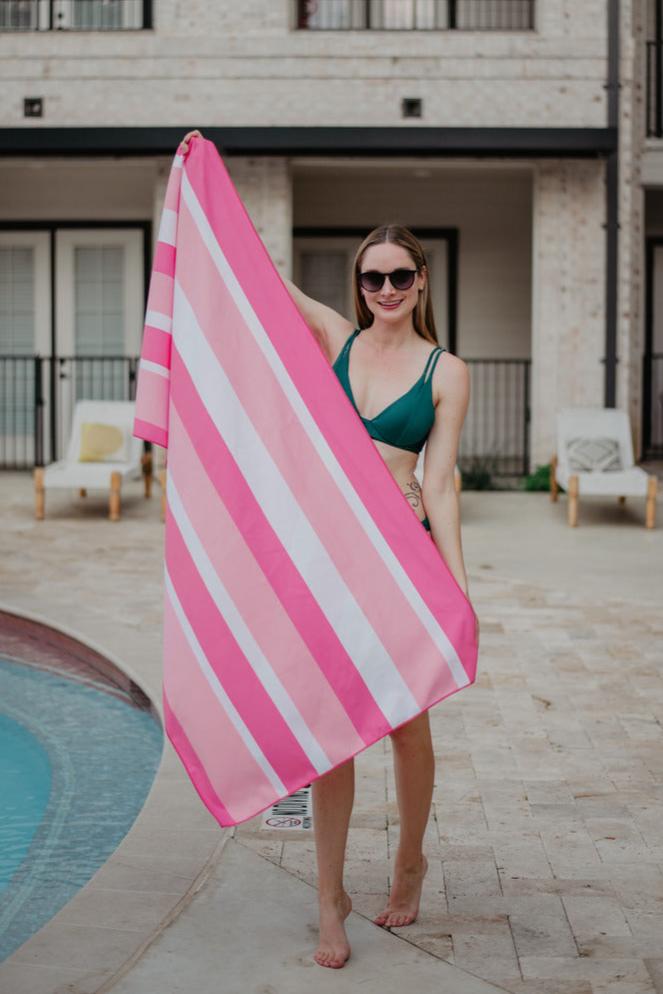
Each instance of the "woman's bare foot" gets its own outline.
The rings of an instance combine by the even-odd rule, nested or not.
[[[404,926],[412,924],[417,918],[423,881],[428,865],[426,857],[422,853],[420,867],[399,867],[398,862],[396,866],[394,880],[387,905],[384,911],[374,919],[374,923],[387,928]]]
[[[332,968],[340,968],[344,966],[350,955],[350,948],[344,926],[344,922],[352,909],[352,900],[345,890],[339,899],[320,899],[320,942],[314,954],[314,959],[319,965]]]

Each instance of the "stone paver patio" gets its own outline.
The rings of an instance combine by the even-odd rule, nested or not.
[[[480,675],[476,685],[437,706],[430,714],[438,763],[434,807],[426,842],[430,865],[419,921],[398,935],[418,949],[517,994],[643,994],[663,991],[663,519],[654,531],[644,529],[641,501],[624,508],[602,501],[581,503],[579,529],[566,528],[564,497],[554,506],[545,494],[463,493],[463,538],[471,595],[481,620]],[[0,574],[2,605],[46,615],[53,621],[87,632],[121,658],[124,638],[150,639],[150,681],[154,692],[161,590],[159,503],[127,499],[122,522],[112,525],[103,519],[104,500],[90,497],[81,512],[64,495],[53,501],[43,524],[31,519],[30,477],[5,473],[0,482],[4,554]],[[357,913],[371,918],[384,904],[399,828],[388,739],[357,757],[357,792],[348,849],[347,882]],[[313,834],[263,831],[259,817],[235,830],[235,850],[250,850],[288,880],[314,881]],[[149,991],[137,967],[124,978],[122,991]],[[204,903],[205,888],[186,906],[189,917]],[[141,962],[158,959],[160,946],[155,940]],[[212,826],[203,819],[197,829],[213,838]],[[130,664],[137,674],[142,664],[135,653]],[[116,635],[122,617],[126,635]]]

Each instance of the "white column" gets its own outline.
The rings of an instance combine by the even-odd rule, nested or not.
[[[560,408],[568,406],[601,406],[603,402],[605,307],[605,233],[604,229],[605,207],[604,168],[602,161],[549,160],[539,162],[535,170],[533,198],[532,349],[531,433],[531,468],[548,462],[555,449],[555,415]]]
[[[617,406],[629,412],[635,457],[639,458],[642,442],[642,361],[644,350],[644,191],[642,183],[642,141],[644,109],[640,83],[644,76],[644,60],[646,52],[645,5],[623,0],[620,7],[622,16],[620,89],[620,170],[619,179],[620,223],[618,269],[617,376]]]
[[[172,161],[172,157],[167,159],[159,160],[157,162],[156,176],[152,196],[152,253],[153,255],[159,232],[161,216],[165,199],[166,190]]]
[[[232,179],[245,206],[276,267],[283,277],[290,277],[292,268],[292,183],[288,159],[281,157],[228,157],[225,161]]]

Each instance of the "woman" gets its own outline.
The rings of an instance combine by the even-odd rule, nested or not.
[[[390,225],[374,229],[358,248],[352,272],[358,328],[331,308],[313,300],[286,279],[290,294],[328,359],[409,504],[428,531],[460,587],[469,594],[461,546],[459,508],[453,479],[459,439],[469,400],[469,378],[467,364],[437,345],[425,256],[417,239],[405,228]],[[391,891],[386,907],[374,922],[385,927],[401,927],[416,921],[427,862],[421,848],[431,806],[434,780],[434,757],[427,711],[391,733],[400,823],[400,838]],[[313,957],[320,966],[341,968],[351,954],[344,923],[353,905],[343,885],[344,856],[354,795],[354,761],[350,760],[313,782],[314,825],[319,879],[320,943]],[[413,472],[425,441],[426,445],[423,488]],[[179,149],[186,155],[190,138],[201,135],[199,130],[187,133]]]

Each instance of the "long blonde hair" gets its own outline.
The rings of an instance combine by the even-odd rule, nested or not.
[[[393,223],[377,227],[367,235],[360,245],[355,256],[353,267],[353,292],[356,315],[359,328],[367,328],[372,324],[374,316],[367,306],[360,290],[359,278],[363,257],[368,248],[374,245],[389,243],[400,246],[408,252],[418,271],[426,269],[426,278],[423,290],[419,293],[417,304],[413,313],[413,324],[416,331],[423,338],[435,344],[439,344],[435,324],[429,286],[429,272],[424,251],[418,239],[405,227]]]

